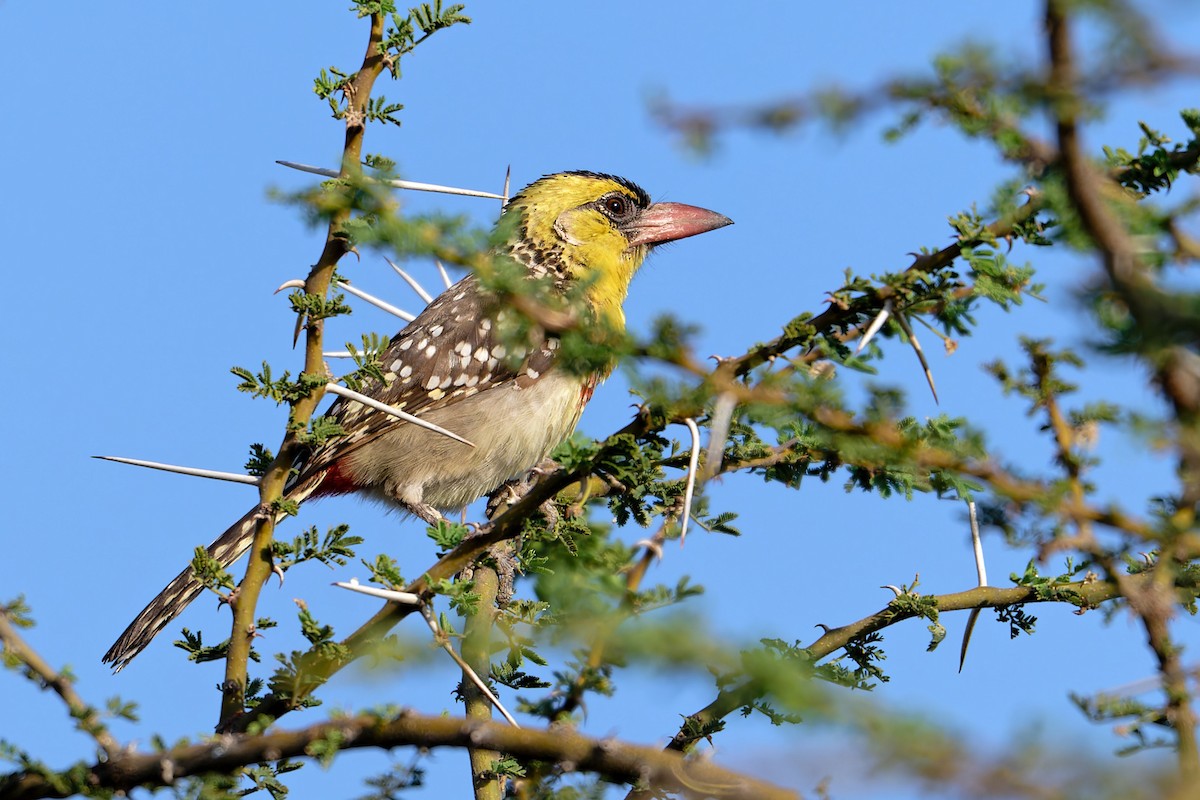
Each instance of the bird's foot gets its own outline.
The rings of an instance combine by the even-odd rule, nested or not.
[[[532,489],[540,478],[557,470],[559,465],[551,459],[547,458],[518,478],[509,481],[503,484],[489,496],[487,506],[487,518],[493,519],[521,501]],[[547,529],[552,532],[557,528],[560,517],[556,503],[551,499],[542,503],[538,508],[545,520]]]

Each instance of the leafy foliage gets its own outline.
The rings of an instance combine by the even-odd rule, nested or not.
[[[709,481],[740,473],[789,490],[805,490],[807,477],[893,502],[931,498],[977,503],[981,526],[1030,559],[1008,587],[975,588],[966,608],[992,608],[1012,638],[1036,631],[1035,603],[1125,611],[1142,627],[1159,674],[1148,691],[1073,698],[1089,720],[1119,724],[1134,751],[1157,746],[1175,750],[1179,785],[1192,785],[1200,770],[1196,749],[1195,678],[1182,661],[1174,620],[1180,610],[1194,614],[1200,587],[1196,519],[1200,495],[1200,294],[1169,280],[1167,264],[1193,264],[1200,250],[1187,232],[1198,206],[1165,194],[1200,169],[1200,110],[1181,112],[1188,139],[1179,143],[1143,121],[1134,150],[1106,146],[1102,165],[1072,151],[1075,131],[1107,88],[1133,82],[1123,69],[1156,76],[1162,67],[1128,35],[1129,53],[1080,79],[1052,31],[1081,10],[1050,0],[1046,8],[1052,64],[1044,74],[972,45],[944,54],[926,75],[858,92],[830,88],[737,114],[656,104],[656,116],[699,152],[711,152],[723,131],[739,125],[778,133],[817,118],[842,128],[883,107],[895,115],[884,136],[896,140],[933,121],[989,146],[1012,170],[982,210],[974,206],[947,216],[952,245],[920,248],[907,268],[879,273],[849,268],[821,311],[799,310],[775,336],[711,367],[694,354],[695,326],[663,316],[644,338],[625,333],[589,306],[586,281],[558,287],[490,251],[511,229],[485,235],[456,216],[402,214],[387,184],[396,165],[383,155],[307,190],[284,196],[346,252],[375,247],[405,258],[432,258],[472,269],[498,309],[502,340],[512,352],[548,333],[560,338],[561,368],[578,374],[607,373],[618,360],[652,368],[630,370],[640,406],[634,421],[600,442],[572,437],[535,476],[506,488],[516,499],[490,504],[492,519],[478,527],[442,521],[428,530],[439,560],[410,582],[389,554],[362,561],[374,583],[419,594],[431,621],[435,597],[466,621],[461,636],[448,614],[436,615],[439,643],[461,649],[482,628],[478,678],[517,692],[516,711],[565,730],[581,723],[589,700],[613,697],[635,665],[711,673],[717,694],[708,707],[686,714],[668,749],[688,753],[726,732],[729,714],[760,715],[775,725],[850,719],[842,689],[872,692],[888,682],[881,629],[924,619],[932,652],[947,636],[941,614],[965,606],[956,595],[918,594],[916,578],[874,615],[824,632],[810,642],[763,636],[754,645],[709,632],[692,607],[705,588],[690,578],[644,586],[645,575],[688,516],[709,531],[737,535],[734,510],[710,510]],[[1049,469],[1005,462],[971,420],[943,415],[918,419],[900,390],[870,382],[882,361],[917,345],[915,320],[953,352],[959,339],[979,335],[985,305],[1011,313],[1043,294],[1032,259],[1053,246],[1092,255],[1099,266],[1079,294],[1103,341],[1085,351],[1022,335],[1020,363],[989,363],[990,388],[1021,403],[1052,455]],[[236,675],[223,683],[222,733],[263,734],[285,713],[316,704],[329,677],[370,651],[407,611],[384,610],[343,640],[299,599],[295,627],[305,646],[276,656],[272,675]],[[400,78],[400,61],[436,32],[470,22],[461,5],[422,4],[401,17],[391,0],[354,0],[353,12],[372,21],[373,46],[360,71],[322,69],[313,89],[349,131],[374,123],[399,125],[403,104],[358,94],[369,69]],[[239,391],[291,407],[282,454],[252,444],[246,471],[267,481],[300,448],[320,445],[343,431],[310,407],[329,377],[314,371],[277,375],[265,361],[259,371],[234,366]],[[1174,452],[1177,481],[1140,507],[1099,497],[1090,475],[1101,463],[1091,446],[1102,427]],[[600,797],[599,783],[564,784],[566,759],[497,752],[474,782],[518,786],[522,797]],[[1158,417],[1102,401],[1079,401],[1078,374],[1111,355],[1138,363],[1164,401]],[[181,791],[205,797],[262,790],[279,799],[288,793],[282,777],[301,763],[274,756],[189,777]],[[362,541],[343,525],[274,542],[269,553],[280,571],[311,562],[345,567]],[[931,740],[945,763],[957,750],[942,734],[877,711],[866,723],[876,746],[914,766],[933,761],[914,742]],[[10,742],[0,742],[0,755],[15,768],[4,780],[39,780],[54,794],[90,791],[105,769],[80,765],[58,772]],[[319,337],[322,321],[351,312],[330,263],[289,296],[302,328]],[[356,367],[340,379],[352,388],[382,377],[386,337],[369,333],[349,349]],[[224,603],[237,604],[244,586],[199,547],[191,569]],[[68,673],[52,676],[6,632],[5,665],[57,689],[71,705]],[[328,768],[356,741],[336,723],[305,740],[303,754]],[[392,798],[424,782],[417,758],[369,781],[370,798]],[[213,646],[186,628],[178,644],[193,662],[232,659],[229,639]],[[21,599],[0,608],[7,630],[32,624]],[[1082,4],[1120,35],[1118,4]],[[708,445],[669,438],[670,426],[689,424],[707,435]],[[500,588],[486,589],[472,570],[494,570]],[[134,707],[117,699],[107,714],[132,720]],[[1063,553],[1064,571],[1043,575],[1041,564]],[[1042,140],[1038,114],[1051,119],[1055,140]],[[273,500],[271,511],[295,515],[295,501]],[[455,696],[471,704],[468,681]]]

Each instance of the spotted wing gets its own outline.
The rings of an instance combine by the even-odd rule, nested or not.
[[[416,417],[510,382],[525,385],[537,379],[553,362],[558,341],[549,337],[528,352],[510,355],[496,340],[494,317],[484,311],[485,301],[475,276],[468,276],[437,297],[427,308],[394,337],[380,359],[386,381],[367,380],[361,392]],[[303,466],[297,482],[328,467],[332,462],[406,422],[341,397],[326,412],[346,432],[314,451]]]

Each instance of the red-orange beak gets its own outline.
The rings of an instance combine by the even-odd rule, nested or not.
[[[626,227],[630,247],[645,245],[655,245],[692,236],[733,224],[732,220],[721,214],[705,209],[680,203],[660,202],[651,205]]]

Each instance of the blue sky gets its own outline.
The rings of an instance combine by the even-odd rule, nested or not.
[[[309,179],[275,165],[276,158],[335,166],[343,131],[310,89],[321,67],[353,68],[361,57],[366,27],[337,3],[170,5],[148,12],[134,5],[0,3],[0,63],[8,80],[8,109],[0,120],[7,188],[2,197],[13,304],[0,324],[14,386],[4,396],[9,428],[1,597],[25,593],[40,624],[28,638],[53,664],[71,664],[84,696],[98,702],[116,694],[142,703],[143,727],[117,726],[120,738],[200,734],[216,719],[218,667],[187,668],[165,634],[124,673],[112,677],[98,659],[133,614],[207,542],[255,502],[252,491],[93,461],[92,454],[113,454],[238,470],[250,442],[278,443],[284,411],[235,392],[230,365],[296,370],[291,313],[275,286],[308,272],[321,238],[267,191],[303,187]],[[750,13],[687,2],[535,5],[467,3],[475,24],[440,33],[403,63],[404,79],[380,90],[405,106],[402,128],[370,129],[366,149],[395,159],[404,178],[498,191],[510,164],[515,187],[558,169],[588,169],[625,175],[659,198],[701,205],[731,216],[737,225],[657,252],[634,284],[626,315],[637,328],[666,311],[703,326],[699,352],[732,355],[773,336],[795,313],[820,310],[848,266],[865,273],[902,268],[918,248],[949,243],[948,215],[988,199],[995,183],[1011,174],[986,147],[931,126],[894,145],[882,143],[885,116],[836,135],[818,126],[779,137],[733,133],[705,160],[687,152],[649,117],[647,101],[663,92],[679,102],[737,104],[793,95],[829,82],[861,88],[898,73],[925,74],[932,55],[965,36],[995,43],[1017,64],[1041,58],[1037,3],[867,2],[848,4],[763,3]],[[667,584],[686,574],[709,589],[697,605],[723,634],[748,643],[763,635],[811,642],[815,623],[843,624],[881,608],[888,596],[877,587],[920,579],[926,592],[961,591],[975,580],[962,508],[930,498],[887,501],[811,482],[795,493],[736,476],[712,488],[713,506],[740,512],[741,539],[696,534],[651,574]],[[923,624],[902,625],[887,632],[889,682],[878,697],[890,707],[927,710],[985,748],[1033,727],[1105,753],[1119,743],[1076,713],[1066,694],[1112,688],[1153,674],[1140,631],[1128,621],[1043,607],[1036,636],[1009,642],[1006,628],[981,619],[966,672],[955,674],[963,615],[949,616],[950,640],[928,655]],[[1036,258],[1048,303],[979,312],[985,335],[963,341],[953,358],[931,353],[942,405],[933,405],[911,353],[896,343],[877,380],[907,388],[914,415],[971,415],[987,429],[1000,454],[1034,472],[1050,469],[1050,454],[1017,400],[997,399],[979,365],[1000,356],[1015,360],[1020,333],[1081,347],[1095,334],[1072,298],[1094,267],[1071,254],[1016,254]],[[827,774],[839,796],[859,796],[861,763],[831,748],[828,728],[772,729],[762,718],[738,719],[718,742],[717,759],[807,792]],[[584,730],[653,743],[711,698],[711,681],[701,672],[681,680],[646,671],[634,674],[611,701],[592,703]],[[0,676],[0,737],[16,739],[55,765],[90,752],[53,699],[6,673]],[[328,706],[358,707],[395,699],[433,713],[450,708],[456,675],[447,659],[434,659],[396,676],[349,671],[329,686]],[[387,549],[414,575],[433,555],[421,527],[347,498],[304,507],[303,526],[347,522],[368,540],[363,556]],[[1138,118],[1182,136],[1176,110],[1196,102],[1195,82],[1123,97],[1088,135],[1088,144],[1136,145]],[[1094,476],[1103,494],[1137,509],[1172,468],[1167,457],[1106,431],[1098,451],[1111,465]],[[331,574],[299,569],[264,607],[290,625],[293,596],[319,604],[322,618],[345,632],[375,606],[327,587],[330,580],[366,576],[353,565]],[[1110,359],[1085,376],[1082,395],[1159,409],[1136,365]],[[597,393],[580,430],[601,437],[627,421],[631,399],[619,376]],[[356,284],[411,308],[416,304],[379,257],[343,262]],[[486,226],[499,210],[494,202],[408,193],[407,210],[461,213]],[[398,327],[393,319],[361,304],[330,333],[334,343]],[[296,798],[362,795],[342,774],[308,770],[293,788]],[[1159,2],[1174,42],[1200,41],[1200,10],[1186,2]],[[465,757],[437,753],[428,797],[465,790]],[[1000,583],[1028,557],[988,542],[992,582]],[[179,621],[217,636],[226,620],[204,599]],[[347,759],[365,774],[389,761],[373,753]],[[1178,627],[1184,645],[1200,644],[1195,620]],[[413,271],[433,285],[433,268],[414,263]],[[297,646],[282,633],[268,651]]]

